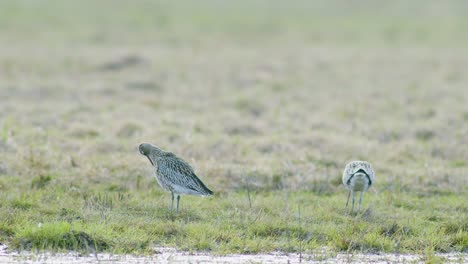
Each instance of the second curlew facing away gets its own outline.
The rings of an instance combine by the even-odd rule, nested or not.
[[[363,161],[352,161],[347,164],[344,170],[342,178],[343,183],[349,190],[346,206],[347,207],[349,200],[350,196],[352,196],[352,207],[351,212],[353,212],[354,208],[355,199],[354,192],[361,191],[358,204],[358,210],[360,211],[361,207],[363,192],[367,191],[373,183],[375,178],[374,173],[372,167],[369,162]]]
[[[143,143],[138,147],[141,154],[147,157],[155,169],[156,177],[157,181],[161,187],[168,191],[170,191],[172,196],[171,211],[173,211],[174,201],[174,194],[177,194],[177,202],[176,213],[179,209],[179,205],[180,195],[185,194],[199,196],[210,196],[214,193],[205,186],[205,185],[195,174],[192,167],[186,162],[172,153],[164,151],[159,148],[158,147],[148,143]]]

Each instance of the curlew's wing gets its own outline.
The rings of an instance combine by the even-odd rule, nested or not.
[[[166,153],[165,155],[158,159],[158,172],[166,175],[168,180],[173,184],[191,190],[200,195],[204,195],[208,196],[213,194],[195,174],[192,167],[187,163],[183,160],[179,158],[172,153]]]
[[[364,171],[364,172],[368,177],[370,186],[374,181],[374,172],[371,165],[368,162],[364,161],[352,161],[346,165],[345,169],[343,173],[342,181],[346,186],[346,184],[354,174],[360,170]]]

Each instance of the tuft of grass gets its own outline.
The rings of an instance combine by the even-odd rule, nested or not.
[[[71,224],[66,222],[57,222],[53,223],[46,223],[35,226],[26,226],[19,230],[18,231],[14,239],[14,243],[16,247],[25,250],[37,249],[40,250],[48,249],[61,250],[88,251],[95,252],[104,250],[109,247],[105,241],[93,238],[85,232],[72,230]]]
[[[142,128],[139,125],[131,123],[128,123],[121,127],[119,131],[117,132],[117,136],[121,138],[130,137],[131,137],[141,132]]]
[[[31,185],[31,189],[40,189],[45,187],[51,182],[52,178],[50,175],[45,175],[47,176],[41,175],[32,180]]]
[[[12,208],[23,210],[27,210],[31,209],[34,205],[34,204],[26,200],[20,199],[13,199],[10,204]]]
[[[435,135],[436,134],[432,131],[428,130],[418,130],[415,135],[418,140],[425,141],[431,140]]]

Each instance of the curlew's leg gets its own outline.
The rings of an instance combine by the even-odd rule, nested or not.
[[[345,208],[346,207],[348,206],[349,199],[351,194],[351,190],[349,190],[347,200]]]
[[[362,198],[363,194],[363,191],[361,191],[359,201],[358,208],[359,213],[361,209]]]
[[[171,213],[173,211],[174,199],[174,194],[175,193],[171,192]]]
[[[352,199],[352,205],[351,214],[353,212],[354,208],[355,200],[354,191],[351,191]]]
[[[177,195],[177,207],[176,212],[178,212],[179,208],[180,195]]]

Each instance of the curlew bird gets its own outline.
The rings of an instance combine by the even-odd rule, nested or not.
[[[363,161],[352,161],[347,164],[344,170],[342,180],[343,183],[349,190],[348,198],[347,199],[346,206],[347,208],[350,196],[352,196],[352,207],[351,212],[353,212],[354,208],[355,199],[354,192],[361,191],[358,204],[358,211],[360,211],[361,207],[363,192],[367,191],[374,182],[374,172],[369,162]]]
[[[147,157],[155,169],[156,179],[160,186],[166,190],[170,191],[172,196],[171,211],[173,211],[174,201],[174,194],[177,194],[177,202],[176,213],[179,209],[179,205],[180,195],[184,194],[200,196],[210,196],[214,193],[207,188],[204,184],[195,174],[192,167],[186,162],[172,153],[164,151],[159,148],[158,147],[148,143],[143,143],[139,145],[139,150],[141,154]]]

